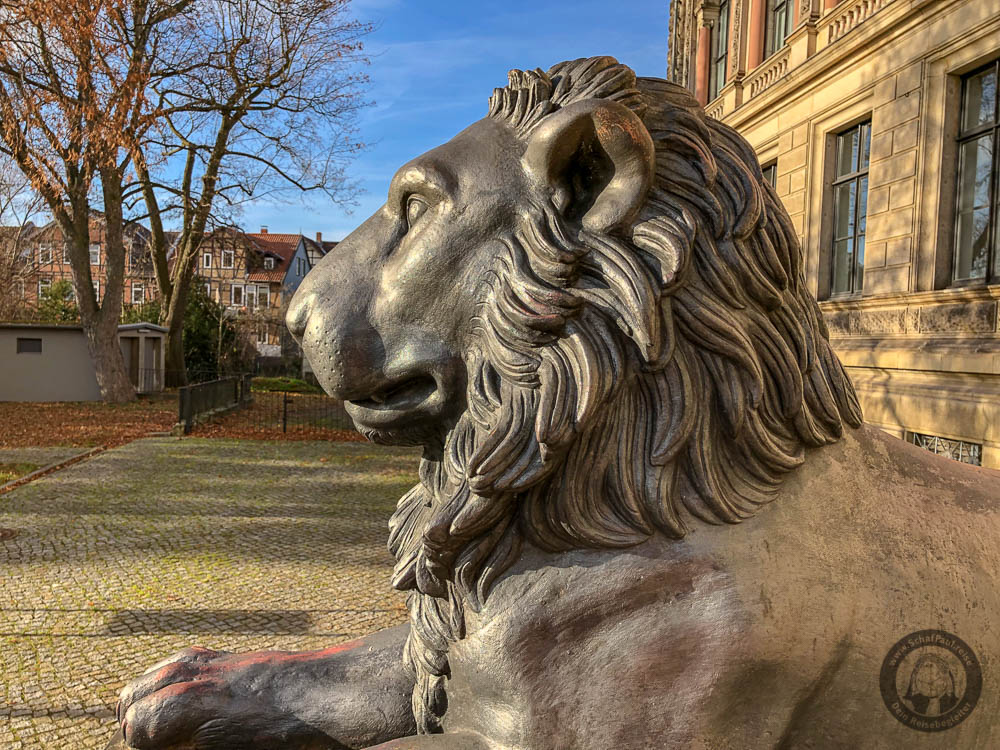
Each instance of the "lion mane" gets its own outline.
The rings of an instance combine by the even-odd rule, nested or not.
[[[428,449],[420,465],[420,483],[401,499],[390,524],[390,548],[397,560],[392,585],[409,591],[411,630],[404,657],[416,677],[412,706],[420,732],[438,732],[447,707],[448,645],[464,636],[464,607],[479,611],[494,581],[517,560],[523,540],[551,553],[577,548],[625,548],[658,533],[680,539],[693,519],[712,524],[741,522],[777,495],[784,476],[804,461],[805,449],[838,441],[845,425],[860,426],[861,412],[853,387],[830,346],[821,314],[804,281],[801,251],[789,219],[745,140],[729,127],[708,117],[687,90],[659,79],[641,78],[611,57],[598,57],[561,63],[546,71],[511,71],[507,88],[494,90],[487,114],[525,139],[550,114],[576,101],[612,99],[639,115],[655,144],[656,167],[653,188],[632,226],[611,236],[569,226],[554,206],[526,202],[482,282],[473,333],[478,344],[468,356],[467,409],[437,449]]]

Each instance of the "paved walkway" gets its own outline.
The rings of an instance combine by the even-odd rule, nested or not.
[[[87,451],[87,448],[75,447],[63,447],[58,446],[54,447],[0,448],[0,464],[16,464],[23,463],[36,465],[41,467],[67,459]]]
[[[3,750],[104,748],[112,734],[114,698],[124,682],[167,654],[192,644],[231,650],[319,648],[405,620],[404,596],[389,589],[392,559],[385,548],[386,523],[398,497],[415,481],[417,454],[411,449],[390,450],[365,444],[304,442],[286,443],[162,438],[139,440],[0,496],[0,528],[17,531],[11,539],[0,535],[0,564],[4,579],[0,592],[0,746]]]

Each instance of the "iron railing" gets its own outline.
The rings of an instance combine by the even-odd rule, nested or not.
[[[324,395],[262,391],[253,391],[248,398],[242,400],[238,408],[214,415],[204,421],[199,430],[207,433],[249,438],[280,439],[284,437],[309,437],[335,439],[342,439],[345,431],[354,432],[354,426],[341,401]]]
[[[179,422],[183,427],[185,433],[189,433],[195,423],[212,414],[235,407],[250,400],[251,375],[241,375],[223,378],[185,387],[179,389]]]

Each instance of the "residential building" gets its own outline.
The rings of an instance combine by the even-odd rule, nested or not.
[[[265,226],[257,233],[246,233],[230,228],[216,230],[203,242],[197,273],[197,283],[201,284],[210,297],[243,316],[254,329],[258,350],[262,356],[277,357],[288,344],[283,322],[283,310],[308,271],[326,252],[325,246],[337,243],[323,243],[320,234],[315,241],[299,234],[270,233]]]
[[[667,77],[695,92],[709,114],[738,130],[752,145],[790,215],[805,251],[807,283],[820,301],[836,349],[855,383],[867,421],[901,438],[960,460],[1000,468],[1000,336],[997,329],[1000,292],[1000,101],[1000,0],[671,0]]]
[[[72,271],[61,230],[54,220],[38,228],[30,224],[20,232],[18,251],[21,257],[22,269],[17,282],[17,292],[29,306],[36,304],[42,293],[59,280],[73,281]],[[139,224],[130,224],[126,230],[126,263],[123,293],[123,305],[137,305],[154,299],[157,291],[153,267],[149,253],[149,231]],[[96,211],[90,223],[90,271],[97,298],[101,300],[107,288],[106,234],[103,216]]]

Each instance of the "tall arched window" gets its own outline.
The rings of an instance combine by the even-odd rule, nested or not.
[[[979,280],[995,281],[1000,275],[1000,230],[998,216],[1000,212],[1000,190],[997,185],[1000,168],[997,151],[1000,146],[1000,98],[997,94],[997,84],[1000,77],[1000,60],[963,78],[961,126],[959,137],[958,190],[955,259],[952,278],[958,283]]]
[[[834,214],[832,286],[831,291],[834,295],[859,293],[863,290],[864,262],[871,127],[870,122],[864,122],[836,135],[836,165],[833,184],[834,198]]]
[[[794,13],[791,0],[766,0],[764,39],[764,58],[769,57],[783,47],[787,36],[791,33]]]
[[[721,0],[719,7],[719,16],[712,29],[711,36],[709,81],[708,100],[714,100],[725,85],[727,72],[728,58],[729,4],[729,0]]]

